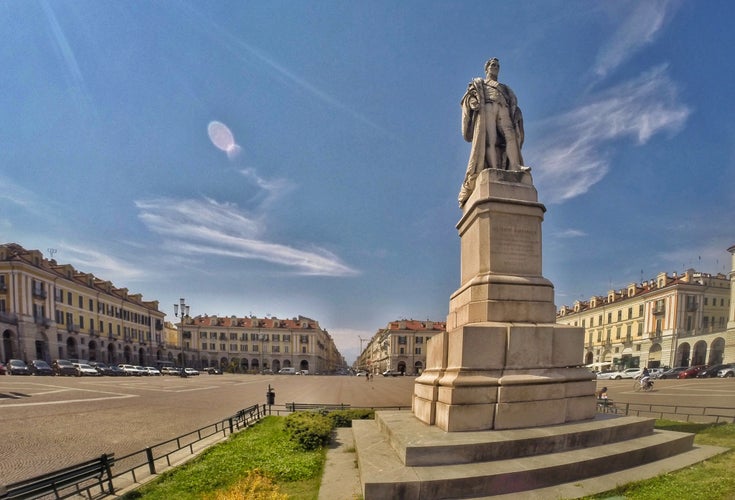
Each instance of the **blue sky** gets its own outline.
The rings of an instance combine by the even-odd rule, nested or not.
[[[0,11],[0,239],[55,255],[55,259],[157,301],[172,320],[173,303],[185,296],[193,314],[307,316],[319,321],[351,363],[363,338],[399,318],[445,320],[450,295],[459,285],[458,193],[470,148],[460,134],[460,99],[470,79],[480,75],[488,57],[501,59],[500,80],[514,88],[525,119],[524,157],[547,213],[543,227],[544,275],[554,283],[557,307],[650,277],[691,267],[710,273],[730,271],[728,247],[735,242],[735,149],[732,2],[621,1],[433,2],[428,1],[308,2],[45,0],[3,0]]]

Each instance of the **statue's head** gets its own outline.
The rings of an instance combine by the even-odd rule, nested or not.
[[[486,62],[484,68],[486,74],[491,66],[492,65],[494,65],[499,71],[500,66],[499,61],[497,58],[491,58]]]

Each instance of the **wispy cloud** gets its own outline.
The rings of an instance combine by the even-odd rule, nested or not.
[[[583,237],[587,236],[587,233],[583,231],[571,228],[553,233],[558,238],[574,238]]]
[[[203,30],[207,36],[215,35],[219,44],[226,50],[242,61],[248,63],[247,55],[257,60],[274,71],[279,80],[286,80],[305,93],[312,95],[333,108],[346,112],[355,119],[383,133],[387,133],[386,129],[359,112],[353,107],[348,105],[319,88],[280,63],[263,50],[247,43],[240,36],[234,34],[191,5],[183,4],[184,8],[189,10],[191,15],[195,20],[193,23],[196,28]]]
[[[70,81],[70,86],[74,92],[73,95],[76,99],[78,107],[89,111],[95,114],[95,110],[92,105],[91,98],[81,70],[73,50],[49,2],[43,1],[41,5],[49,25],[58,50],[67,70]]]
[[[610,154],[608,150],[613,142],[626,138],[633,138],[638,145],[646,144],[655,134],[663,132],[675,133],[683,127],[690,113],[689,108],[678,101],[676,86],[667,75],[667,67],[662,65],[636,78],[593,96],[588,102],[565,114],[549,120],[542,126],[546,131],[536,147],[526,156],[539,159],[540,165],[537,178],[551,202],[559,202],[579,196],[604,177],[610,168]]]
[[[139,217],[150,230],[166,238],[164,245],[168,251],[190,255],[203,255],[258,260],[287,267],[302,275],[337,276],[353,276],[359,274],[356,270],[343,263],[336,255],[326,249],[315,247],[304,249],[267,241],[264,236],[265,220],[261,217],[249,215],[234,204],[227,203],[223,204],[211,199],[189,200],[155,199],[134,202],[140,211]]]
[[[727,250],[735,241],[729,236],[718,236],[707,241],[701,242],[696,246],[681,247],[659,254],[659,258],[663,263],[667,263],[672,266],[672,271],[679,269],[684,270],[688,268],[693,268],[698,271],[714,273],[721,272],[726,274],[730,272],[731,261],[731,257]]]
[[[106,249],[103,253],[87,247],[83,248],[62,242],[59,246],[58,250],[62,251],[64,256],[64,262],[71,264],[80,270],[104,277],[113,281],[133,281],[146,275],[139,265],[121,260],[109,254]]]
[[[599,78],[604,78],[645,46],[653,42],[665,26],[667,21],[675,10],[678,2],[667,0],[652,0],[643,2],[636,2],[627,17],[620,23],[620,27],[609,41],[598,53],[594,69],[595,75]],[[628,4],[624,4],[628,9]]]

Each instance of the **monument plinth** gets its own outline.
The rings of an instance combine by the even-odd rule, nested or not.
[[[413,410],[419,420],[447,431],[469,431],[518,428],[557,424],[595,418],[596,410],[594,397],[595,383],[590,372],[579,365],[583,344],[583,329],[555,324],[554,286],[542,276],[541,226],[545,207],[540,203],[529,172],[485,169],[476,177],[474,190],[464,205],[462,217],[457,226],[461,240],[461,286],[451,297],[446,334],[428,343],[427,368],[415,384]]]

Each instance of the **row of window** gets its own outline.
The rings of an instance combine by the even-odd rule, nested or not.
[[[239,333],[239,340],[244,341],[250,340],[251,341],[276,342],[291,342],[291,334],[287,334]],[[203,331],[199,332],[199,339],[208,339],[206,338],[224,340],[238,340],[238,333],[234,332],[230,332],[229,334],[222,332],[210,332]],[[308,335],[299,335],[301,343],[308,343]]]
[[[254,343],[251,347],[247,344],[229,344],[229,352],[251,352],[256,353],[260,352],[259,345]],[[205,351],[217,351],[217,345],[214,343],[201,342],[201,349]],[[270,345],[270,353],[281,353],[281,346],[277,345]],[[221,343],[219,346],[219,351],[228,351],[226,344]],[[283,354],[289,354],[289,346],[285,345],[283,349]],[[301,346],[301,353],[307,354],[307,346]],[[266,344],[262,352],[264,353],[268,352],[268,347]]]
[[[148,314],[143,314],[118,307],[98,300],[96,303],[96,313],[147,326],[151,326],[151,318]],[[56,287],[54,295],[55,302],[72,306],[74,295],[72,291],[64,290]],[[46,283],[40,280],[33,279],[32,282],[32,292],[35,297],[42,298],[46,298]],[[77,305],[79,309],[85,309],[85,297],[81,294],[77,294]],[[95,311],[95,299],[87,298],[86,309],[93,312]],[[0,275],[3,283],[4,283],[4,275]]]

